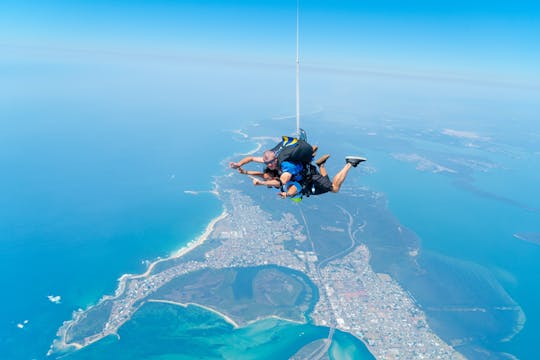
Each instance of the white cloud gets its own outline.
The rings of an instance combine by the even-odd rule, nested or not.
[[[51,302],[56,304],[60,304],[61,300],[61,296],[48,295],[49,302],[50,300]]]
[[[469,131],[465,131],[449,129],[445,129],[441,132],[446,135],[458,138],[474,140],[480,140],[485,141],[490,139],[486,137],[483,137],[473,132]]]

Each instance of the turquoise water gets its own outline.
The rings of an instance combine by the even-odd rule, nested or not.
[[[364,344],[360,345],[358,339],[351,335],[340,331],[336,331],[333,336],[331,345],[329,349],[328,354],[331,360],[347,360],[364,359],[366,360],[375,358],[367,349]]]
[[[136,358],[157,359],[287,359],[296,353],[301,347],[319,339],[327,337],[329,329],[306,324],[298,324],[272,319],[256,322],[246,327],[235,329],[216,314],[194,306],[185,308],[168,304],[149,303],[136,313],[132,320],[122,327],[119,333],[120,341],[112,337],[72,354],[66,358],[77,360],[102,358],[104,354],[113,359],[132,359]],[[336,331],[331,351],[335,355],[332,359],[369,359],[373,358],[362,343],[353,337]]]

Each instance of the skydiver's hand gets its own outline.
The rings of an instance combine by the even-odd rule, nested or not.
[[[262,185],[263,183],[262,181],[255,178],[253,178],[253,185]]]
[[[280,196],[280,198],[285,199],[287,197],[287,193],[285,192],[278,192],[278,196]]]
[[[231,162],[230,161],[229,166],[234,169],[237,169],[241,166],[237,163],[235,162]]]

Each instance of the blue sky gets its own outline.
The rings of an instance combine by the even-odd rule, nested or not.
[[[301,61],[307,65],[418,74],[440,74],[532,84],[540,80],[540,50],[537,42],[540,37],[540,6],[537,2],[505,1],[318,1],[301,1]],[[73,49],[112,53],[169,55],[232,61],[253,61],[274,64],[289,64],[294,57],[295,1],[238,0],[232,1],[5,1],[0,4],[0,60],[36,48],[58,51]]]

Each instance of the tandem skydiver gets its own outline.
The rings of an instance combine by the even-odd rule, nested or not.
[[[319,195],[329,192],[338,193],[349,171],[352,167],[356,167],[362,162],[366,161],[366,158],[355,156],[347,156],[345,159],[345,166],[330,181],[325,165],[330,155],[324,155],[314,163],[318,166],[318,169],[312,164],[293,164],[285,162],[280,176],[272,178],[266,175],[263,179],[252,178],[254,185],[264,185],[270,187],[275,187],[281,190],[278,194],[281,198],[290,198],[296,202],[301,201],[304,196]],[[273,153],[266,153],[268,164],[273,164],[275,161]],[[248,172],[242,171],[240,172],[248,174]]]
[[[276,145],[273,149],[265,151],[262,157],[248,156],[237,162],[230,162],[229,166],[236,169],[243,174],[260,176],[262,180],[251,176],[254,185],[264,185],[270,187],[280,188],[279,196],[283,198],[289,197],[296,201],[300,201],[303,196],[318,195],[328,192],[338,193],[351,167],[355,167],[367,159],[357,156],[347,156],[344,168],[337,173],[331,182],[324,166],[330,155],[325,155],[316,161],[319,171],[311,162],[318,148],[310,145],[305,140],[305,131],[303,139],[299,139],[285,136],[282,137],[282,141]],[[242,166],[250,162],[257,162],[266,164],[264,172],[245,171]]]

